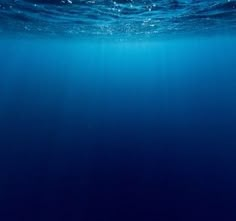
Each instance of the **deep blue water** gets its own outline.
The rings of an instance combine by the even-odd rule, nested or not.
[[[0,105],[0,166],[1,180],[0,197],[1,220],[230,220],[235,220],[236,191],[235,164],[236,128],[236,94],[235,37],[210,37],[151,42],[128,42],[124,43],[72,41],[66,40],[12,40],[2,39],[0,43]]]
[[[203,1],[193,0],[139,1],[119,0],[115,1],[37,0],[0,0],[0,215],[0,221],[119,221],[123,220],[164,221],[236,221],[236,68],[235,1]]]

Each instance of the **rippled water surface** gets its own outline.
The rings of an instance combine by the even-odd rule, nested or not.
[[[206,0],[119,0],[46,0],[0,0],[0,32],[7,33],[24,32],[60,35],[85,36],[148,36],[155,37],[164,34],[193,33],[201,33],[234,32],[236,29],[236,1],[230,0],[214,0],[210,1]]]

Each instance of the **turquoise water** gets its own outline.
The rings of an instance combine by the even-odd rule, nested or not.
[[[1,32],[0,41],[0,220],[6,221],[89,220],[107,221],[130,220],[190,221],[221,220],[234,221],[236,217],[236,180],[235,176],[236,142],[236,37],[234,33],[235,1],[115,1],[30,1],[19,1],[0,1],[0,28]],[[165,22],[157,27],[153,20],[161,18]],[[141,25],[140,18],[155,24]],[[117,7],[121,11],[110,12],[112,7]],[[133,27],[129,30],[122,22]],[[100,26],[106,23],[106,28],[102,30]],[[152,10],[145,11],[152,4]]]

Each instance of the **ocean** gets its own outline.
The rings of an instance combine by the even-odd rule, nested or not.
[[[236,26],[236,1],[176,0],[150,1],[120,0],[114,1],[94,0],[0,0],[0,221],[121,221],[132,220],[155,221],[208,221],[212,220],[229,221],[236,221]]]

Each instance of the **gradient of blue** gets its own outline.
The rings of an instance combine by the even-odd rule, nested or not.
[[[46,221],[51,220],[97,220],[101,221],[132,220],[186,220],[190,221],[219,220],[233,221],[236,217],[236,180],[235,176],[236,138],[236,52],[235,37],[218,37],[183,39],[149,42],[110,42],[27,39],[29,40],[0,39],[0,221],[18,220]]]

